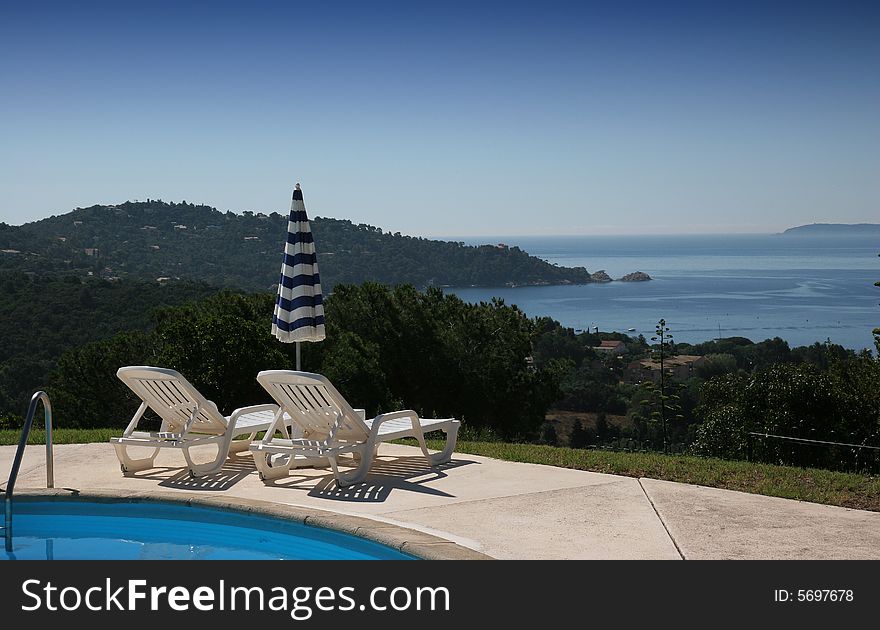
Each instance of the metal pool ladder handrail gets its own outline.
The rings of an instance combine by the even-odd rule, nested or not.
[[[26,446],[38,403],[42,401],[44,410],[46,437],[46,458],[47,488],[54,488],[54,466],[52,432],[52,410],[49,396],[43,391],[38,391],[32,396],[18,446],[15,455],[12,467],[5,491],[5,525],[4,530],[6,542],[6,548],[7,552],[12,552],[12,499],[24,451]]]

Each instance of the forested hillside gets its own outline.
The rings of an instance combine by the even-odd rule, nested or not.
[[[20,226],[0,224],[0,269],[39,273],[146,280],[186,278],[204,281],[216,286],[268,291],[278,279],[282,248],[286,235],[287,215],[275,214],[222,212],[208,206],[150,200],[110,206],[96,205]],[[320,269],[325,290],[338,283],[359,283],[367,280],[387,284],[410,283],[418,287],[435,286],[492,286],[591,282],[588,272],[582,268],[561,268],[531,256],[517,247],[473,246],[388,233],[379,228],[336,219],[314,218],[311,223],[317,246]]]
[[[31,276],[21,273],[0,271],[0,415],[21,413],[34,390],[47,385],[50,372],[61,355],[70,348],[109,337],[121,331],[147,331],[151,325],[150,315],[156,309],[201,299],[215,293],[217,289],[202,283],[181,281],[169,283],[143,282],[112,282],[95,278],[81,280],[73,276],[55,278]]]

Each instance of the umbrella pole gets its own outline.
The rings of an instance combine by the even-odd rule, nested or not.
[[[296,371],[301,371],[301,352],[300,343],[298,340],[296,343]]]

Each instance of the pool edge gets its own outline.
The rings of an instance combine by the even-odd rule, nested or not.
[[[493,560],[488,555],[435,535],[372,519],[329,511],[275,503],[258,499],[212,497],[190,492],[138,491],[90,489],[86,490],[63,488],[47,489],[18,489],[12,501],[69,501],[84,500],[111,503],[123,503],[158,502],[211,508],[282,519],[291,522],[298,522],[308,526],[342,532],[379,543],[424,560]]]

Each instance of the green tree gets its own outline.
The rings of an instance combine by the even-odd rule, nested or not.
[[[608,423],[606,414],[603,412],[599,412],[596,418],[596,422],[595,426],[596,436],[599,441],[602,441],[606,439],[610,433],[610,427]]]
[[[664,452],[668,452],[670,444],[669,433],[669,424],[674,419],[683,419],[679,402],[680,398],[678,393],[681,389],[681,384],[674,383],[668,361],[677,354],[672,334],[664,319],[660,319],[656,327],[656,335],[650,339],[656,342],[652,356],[659,366],[657,379],[646,382],[643,386],[646,397],[639,400],[637,411],[639,419],[648,423],[653,422],[660,423],[660,435]]]
[[[748,375],[725,375],[711,379],[702,386],[697,416],[702,420],[696,431],[693,449],[700,454],[724,457],[744,457],[748,451],[749,434],[754,432],[752,454],[757,459],[773,463],[817,466],[837,469],[856,466],[855,453],[851,448],[802,444],[763,436],[772,435],[811,440],[880,446],[880,361],[867,352],[858,356],[834,361],[826,371],[809,364],[777,364]]]
[[[698,366],[696,370],[696,375],[703,379],[709,379],[715,376],[736,372],[737,368],[737,363],[734,355],[724,353],[712,354],[705,355],[705,361]]]
[[[213,400],[224,414],[230,414],[235,408],[269,401],[269,397],[255,379],[261,370],[292,367],[290,344],[281,344],[271,334],[271,303],[262,296],[246,296],[223,292],[198,304],[170,309],[160,314],[153,337],[158,350],[158,360],[161,366],[177,370],[186,376],[206,398]]]
[[[875,347],[879,356],[880,354],[880,327],[875,327],[872,331],[874,338]],[[875,287],[880,287],[880,281],[874,283]],[[880,254],[877,255],[880,256]]]
[[[370,346],[390,391],[390,398],[424,415],[462,418],[473,428],[487,427],[506,437],[537,435],[550,402],[557,396],[560,373],[555,361],[533,370],[527,362],[536,332],[534,323],[515,307],[507,306],[501,300],[471,305],[434,287],[421,292],[410,285],[390,287],[373,283],[359,285],[337,285],[331,298],[327,300],[327,341],[323,345],[327,357],[332,355],[334,346],[345,332],[353,334]]]
[[[135,412],[140,402],[116,376],[119,367],[127,365],[154,365],[156,361],[155,347],[147,334],[139,332],[124,332],[102,341],[92,342],[66,352],[60,358],[52,377],[52,385],[47,389],[52,401],[55,426],[68,428],[125,427]]]
[[[321,371],[348,400],[354,401],[366,410],[369,418],[383,411],[391,411],[393,407],[397,408],[402,405],[396,404],[388,384],[386,375],[381,366],[379,348],[377,344],[365,341],[356,334],[349,332],[341,332],[324,354],[321,364]]]
[[[590,445],[590,433],[586,430],[585,430],[581,421],[577,420],[572,429],[569,440],[569,444],[571,448],[583,449]]]
[[[553,423],[549,422],[546,422],[542,425],[539,443],[552,446],[556,446],[558,442],[558,437]]]

